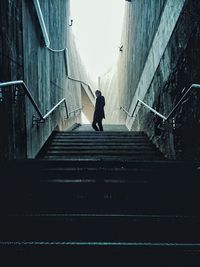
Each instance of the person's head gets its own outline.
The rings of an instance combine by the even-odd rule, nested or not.
[[[101,96],[101,91],[100,90],[96,90],[95,93],[96,97]]]

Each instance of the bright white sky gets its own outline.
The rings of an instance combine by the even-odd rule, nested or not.
[[[119,52],[120,41],[121,39],[122,24],[124,12],[125,0],[71,0],[71,17],[73,20],[73,30],[78,49],[88,72],[93,80],[97,81],[99,75],[103,74],[112,66],[116,59]]]

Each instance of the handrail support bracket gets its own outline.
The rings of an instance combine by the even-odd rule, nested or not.
[[[45,121],[45,119],[41,119],[37,117],[34,115],[32,117],[32,128],[33,128],[35,124],[37,127],[38,129],[40,125],[40,123],[44,123]]]

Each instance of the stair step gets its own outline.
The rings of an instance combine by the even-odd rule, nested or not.
[[[35,255],[46,255],[47,259],[46,264],[50,261],[52,255],[56,255],[67,262],[71,259],[75,262],[77,258],[87,258],[86,263],[91,255],[102,258],[106,255],[112,259],[112,263],[119,263],[118,256],[121,261],[123,267],[128,258],[135,264],[136,259],[140,261],[140,266],[162,266],[167,263],[169,267],[191,266],[191,260],[195,258],[200,249],[200,197],[199,193],[200,181],[200,171],[199,164],[182,162],[167,161],[143,132],[105,132],[101,133],[91,132],[55,132],[39,155],[37,160],[17,161],[1,164],[2,186],[0,190],[1,227],[0,232],[0,252],[4,255],[11,255],[17,258],[27,256],[29,260]]]
[[[124,263],[130,263],[134,262],[134,265],[141,267],[145,267],[151,264],[155,267],[165,266],[178,267],[198,267],[197,263],[200,261],[199,250],[199,243],[160,243],[136,242],[132,243],[124,242],[83,242],[85,241],[79,242],[32,242],[28,241],[20,242],[16,241],[10,242],[0,242],[1,250],[1,259],[6,261],[9,266],[13,266],[19,263],[28,266],[32,263],[36,266],[44,266],[48,264],[56,266],[65,262],[73,266],[80,266],[86,262],[90,266],[94,266],[94,262],[98,262],[97,266],[104,266],[105,262],[112,266],[119,265],[124,266]]]
[[[122,132],[124,131],[118,132],[105,132],[107,131],[101,132],[92,131],[84,132],[73,132],[75,131],[69,132],[64,132],[60,131],[62,132],[54,132],[55,135],[72,136],[89,136],[87,135],[94,136],[148,136],[143,132],[136,132],[131,131]]]
[[[65,142],[55,141],[50,144],[51,147],[54,147],[63,148],[61,147],[70,148],[78,147],[82,148],[87,147],[88,149],[88,146],[92,148],[94,147],[98,149],[102,148],[100,147],[110,148],[114,148],[119,149],[129,147],[130,149],[134,149],[134,148],[143,150],[144,149],[153,149],[157,150],[156,147],[151,144],[147,143],[139,143],[141,144],[135,143],[113,143],[107,142],[109,143],[101,142],[95,143],[97,142],[88,143],[90,142],[71,142],[73,141]]]
[[[128,158],[134,160],[153,160],[164,159],[163,155],[162,155],[148,139],[146,135],[142,132],[120,132],[120,134],[115,132],[105,132],[101,133],[91,132],[56,132],[54,138],[53,138],[43,154],[43,159],[74,159],[78,160],[85,159],[85,160],[98,159],[117,160],[123,156],[123,160],[127,160]]]
[[[123,173],[127,176],[133,174],[133,178],[139,176],[140,178],[149,174],[149,178],[161,176],[169,181],[184,181],[185,177],[189,177],[189,181],[193,181],[193,178],[198,181],[200,172],[198,163],[179,162],[163,160],[157,160],[153,161],[149,160],[132,160],[129,158],[118,158],[113,160],[113,157],[106,158],[105,156],[103,159],[92,157],[94,158],[87,159],[81,158],[78,160],[71,158],[66,158],[62,160],[58,159],[54,159],[48,160],[44,159],[32,160],[25,160],[13,161],[1,164],[0,165],[2,178],[2,182],[11,181],[19,181],[23,178],[23,182],[28,181],[31,179],[37,180],[45,175],[46,172],[48,176],[51,172],[54,176],[57,171],[57,175],[70,174],[79,175],[87,173],[93,175],[98,178],[97,172],[100,176],[105,175],[107,177],[113,175],[115,180],[118,172],[120,178]],[[176,179],[173,179],[175,175]]]
[[[88,192],[84,191],[75,191],[71,192],[63,190],[56,190],[53,189],[36,191],[23,192],[8,194],[6,199],[6,207],[8,213],[18,212],[23,213],[93,213],[97,214],[102,213],[122,213],[153,214],[173,214],[196,215],[200,214],[199,199],[197,192],[193,194],[184,192],[173,193],[169,191],[167,192],[146,193],[144,189],[144,195],[128,192],[116,192],[99,190],[98,192],[92,191]],[[1,210],[5,207],[2,202]]]
[[[89,145],[93,143],[98,144],[106,145],[109,144],[130,144],[132,143],[138,145],[147,144],[152,145],[152,144],[148,139],[144,138],[136,138],[138,139],[132,138],[111,138],[113,139],[107,138],[76,138],[68,137],[70,138],[61,137],[57,137],[53,139],[52,142],[69,143],[84,143]]]
[[[80,242],[83,240],[90,242],[141,242],[157,243],[161,242],[166,243],[174,243],[178,242],[187,243],[200,243],[200,234],[198,230],[199,229],[200,221],[199,217],[173,216],[167,216],[153,215],[149,216],[145,215],[129,215],[129,216],[121,214],[105,215],[99,214],[63,214],[62,216],[58,214],[31,214],[27,215],[14,215],[2,220],[2,227],[0,230],[1,240],[8,240],[11,236],[13,240],[17,240],[22,242],[23,240],[36,241],[55,241],[66,242],[67,240],[71,242]]]
[[[49,146],[48,151],[51,150],[70,150],[75,151],[79,150],[84,151],[94,151],[92,150],[104,151],[105,149],[105,153],[107,151],[129,151],[143,151],[140,153],[145,153],[146,151],[150,152],[149,151],[157,152],[156,148],[154,151],[154,147],[150,146],[144,146],[128,145],[130,146],[120,144],[116,145],[108,144],[110,145],[92,145],[89,149],[87,145],[83,144],[67,145],[63,145],[51,144],[51,146]]]
[[[140,149],[136,150],[137,149],[131,150],[133,149],[128,149],[118,150],[117,148],[115,149],[105,149],[87,148],[83,149],[77,148],[73,150],[73,149],[56,149],[50,147],[47,151],[47,155],[50,154],[65,154],[79,155],[83,154],[96,155],[106,155],[104,156],[113,155],[125,155],[123,156],[130,155],[137,155],[146,157],[144,156],[148,155],[157,155],[161,156],[161,154],[156,151],[149,150],[141,151]]]
[[[126,135],[122,136],[117,136],[119,135],[114,136],[96,135],[98,136],[92,135],[77,136],[65,135],[57,135],[53,138],[56,140],[75,140],[83,140],[87,141],[94,140],[108,140],[112,141],[119,140],[139,141],[142,140],[146,141],[148,140],[147,136],[135,136],[129,135],[131,136]]]
[[[103,159],[110,160],[116,160],[123,159],[124,161],[129,160],[134,160],[138,161],[139,160],[144,161],[149,160],[156,161],[160,159],[160,156],[158,155],[131,155],[127,156],[113,155],[106,155],[106,156],[103,154],[98,155],[94,155],[91,153],[90,153],[86,155],[76,155],[70,154],[72,155],[61,154],[57,153],[59,154],[51,153],[53,154],[48,154],[44,156],[44,159],[51,160],[56,160],[54,159],[61,160],[71,160],[73,161],[78,160],[76,161],[83,160],[87,161],[92,160],[96,161],[99,160],[105,160]]]

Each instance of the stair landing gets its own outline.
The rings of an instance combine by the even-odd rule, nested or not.
[[[103,123],[103,127],[105,132],[110,131],[115,132],[128,131],[127,127],[125,125],[115,124],[117,125],[113,124],[114,125],[109,124],[105,124],[105,126]],[[86,131],[94,131],[94,129],[93,129],[91,124],[84,124],[82,125],[81,125],[74,129],[73,131],[81,131],[79,132]]]

